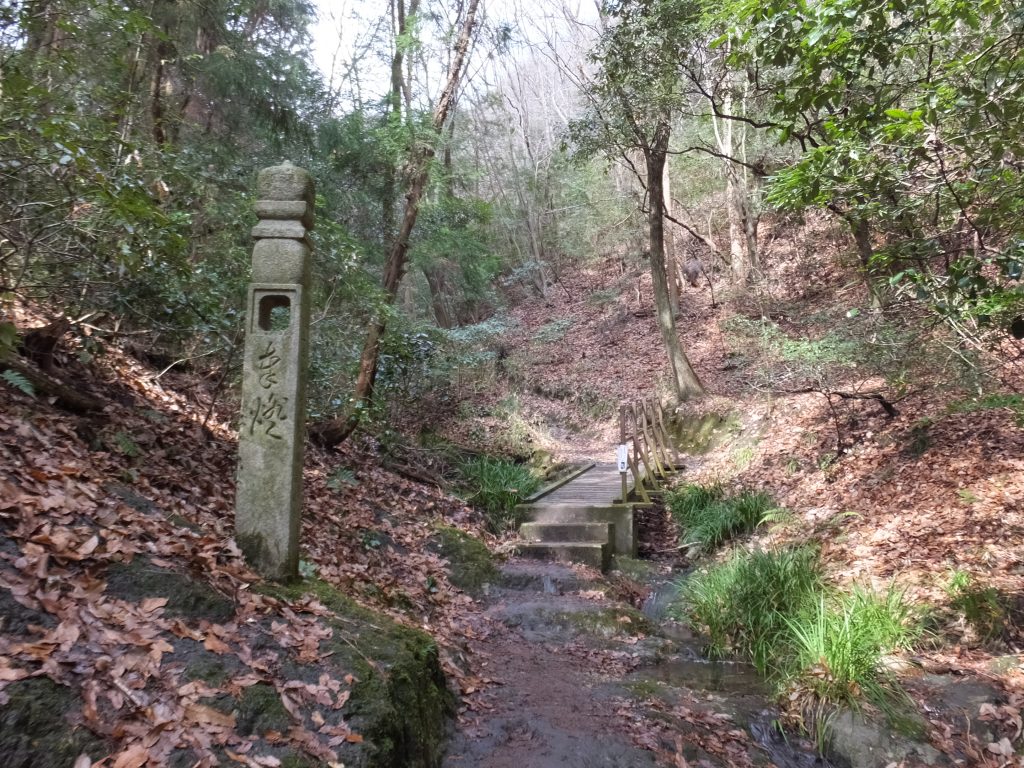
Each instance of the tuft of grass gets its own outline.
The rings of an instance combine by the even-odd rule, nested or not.
[[[481,508],[492,532],[500,533],[513,527],[520,522],[515,515],[515,505],[538,489],[540,481],[529,465],[484,456],[471,458],[461,463],[459,467],[463,487],[467,492],[467,500]]]
[[[725,562],[685,579],[680,585],[680,611],[696,626],[704,629],[709,637],[707,653],[716,659],[733,654],[749,659],[761,674],[768,675],[776,669],[775,658],[787,655],[789,629],[785,617],[802,615],[825,588],[817,551],[809,546],[770,551],[738,552]]]
[[[946,591],[950,599],[950,607],[963,615],[964,619],[973,629],[982,642],[990,642],[999,638],[1005,634],[1009,625],[1009,613],[1004,596],[994,587],[978,584],[966,571],[956,570],[951,573]]]
[[[901,591],[891,587],[882,594],[857,586],[850,595],[822,593],[810,612],[786,619],[794,652],[785,676],[793,681],[790,686],[812,693],[817,701],[833,704],[855,705],[863,695],[885,711],[898,695],[896,684],[884,667],[884,658],[897,651],[909,649],[921,634],[921,624]]]
[[[680,601],[672,610],[708,634],[707,653],[714,658],[733,654],[751,662],[761,675],[774,679],[790,704],[818,714],[838,704],[854,705],[864,696],[888,713],[897,713],[905,697],[885,667],[886,656],[910,647],[921,634],[921,622],[902,591],[893,589],[880,593],[857,587],[846,595],[827,585],[816,549],[804,546],[770,551],[738,552],[725,562],[686,579],[680,585]]]
[[[779,512],[773,499],[766,493],[747,490],[728,497],[720,483],[706,486],[688,485],[666,495],[666,503],[674,519],[681,528],[687,544],[696,545],[703,551],[709,551],[730,538],[752,531],[768,517]]]

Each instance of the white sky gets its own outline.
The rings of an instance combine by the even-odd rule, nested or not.
[[[385,0],[316,0],[319,20],[313,29],[313,60],[330,83],[333,66],[335,85],[356,51],[366,46],[372,36],[374,24],[379,24],[384,32],[389,29],[389,3]],[[575,18],[586,24],[595,24],[597,17],[595,0],[481,0],[481,10],[485,22],[494,25],[505,22],[516,26],[515,37],[527,44],[538,44],[565,36],[578,37],[578,31],[573,31],[566,18]],[[388,72],[385,63],[368,58],[360,62],[360,75],[367,99],[381,98],[387,91]],[[433,74],[442,79],[445,73],[438,71]],[[477,62],[481,61],[477,50]]]

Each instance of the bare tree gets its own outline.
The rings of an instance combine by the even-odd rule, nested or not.
[[[434,142],[420,141],[411,148],[408,165],[404,212],[395,237],[390,246],[383,273],[383,290],[388,303],[393,304],[397,297],[400,284],[407,269],[410,239],[429,178],[430,164],[436,150]],[[370,322],[360,359],[360,364],[352,400],[354,405],[349,413],[315,426],[311,431],[314,438],[324,445],[333,446],[343,442],[358,425],[359,408],[371,399],[378,367],[380,342],[386,329],[386,322],[382,316]],[[469,0],[444,89],[433,112],[431,125],[435,141],[439,138],[451,111],[463,72],[479,6],[479,0]]]

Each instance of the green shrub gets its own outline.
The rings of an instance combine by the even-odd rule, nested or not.
[[[538,328],[533,337],[536,342],[544,344],[549,344],[561,340],[566,334],[573,323],[572,318],[562,318],[548,323]]]
[[[499,533],[518,524],[514,510],[518,503],[537,489],[540,481],[528,465],[487,457],[477,457],[466,460],[459,467],[463,487],[467,494],[467,499],[483,510],[489,526],[493,532]]]
[[[768,494],[761,492],[745,491],[733,496],[727,496],[720,483],[707,486],[688,485],[667,495],[666,502],[674,519],[681,528],[686,543],[697,545],[704,551],[709,551],[728,539],[753,530],[763,521],[768,514],[776,511],[776,505]]]

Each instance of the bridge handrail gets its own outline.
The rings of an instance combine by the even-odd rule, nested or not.
[[[620,406],[620,433],[619,464],[622,481],[622,501],[625,502],[628,492],[628,475],[632,475],[634,492],[645,502],[651,501],[644,482],[649,482],[652,490],[660,490],[664,481],[675,471],[678,458],[673,447],[672,438],[666,426],[668,420],[662,403],[659,398],[651,396]]]

